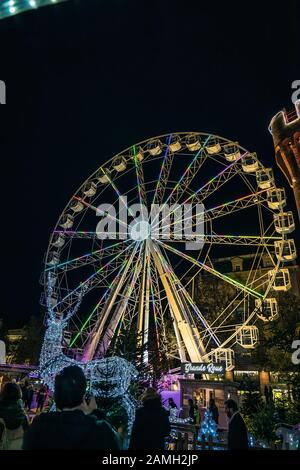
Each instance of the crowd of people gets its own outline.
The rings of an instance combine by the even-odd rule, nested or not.
[[[22,399],[24,406],[25,410],[30,413],[33,407],[34,409],[35,407],[36,413],[43,411],[48,394],[48,390],[46,386],[42,386],[36,389],[32,384],[25,380],[24,384],[20,385],[21,390],[22,394]]]
[[[32,385],[27,382],[21,387],[16,383],[5,383],[0,396],[0,448],[13,450],[22,449],[26,450],[57,449],[77,449],[118,450],[126,448],[125,441],[126,431],[123,425],[116,430],[106,417],[105,412],[97,408],[96,398],[87,396],[87,380],[81,368],[77,366],[69,366],[64,369],[56,376],[53,399],[55,403],[55,411],[43,412],[48,392],[47,388],[42,386],[36,394],[36,405],[37,413],[31,423],[27,417],[32,408],[34,391]],[[171,428],[169,419],[170,409],[178,408],[172,398],[169,399],[169,412],[163,407],[160,394],[153,388],[149,387],[141,398],[141,406],[137,410],[130,437],[129,450],[150,450],[163,451],[165,447],[165,438],[170,435]],[[225,410],[229,420],[228,449],[247,449],[248,445],[246,426],[234,400],[228,400],[225,404]],[[189,399],[189,416],[194,425],[197,421],[197,407],[192,399]],[[211,399],[210,408],[213,418],[218,425],[219,412],[215,402]]]
[[[188,399],[188,409],[190,422],[197,425],[201,424],[202,417],[200,409],[195,400],[191,399]],[[209,408],[210,413],[211,411],[212,418],[218,426],[219,422],[219,412],[214,399],[210,399]],[[179,411],[177,406],[172,397],[168,398],[168,405],[169,415],[173,415],[175,410],[177,416]]]

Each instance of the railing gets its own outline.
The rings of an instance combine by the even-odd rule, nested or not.
[[[171,440],[168,444],[168,450],[195,450],[197,441],[199,426],[190,424],[173,424],[171,427],[171,435],[175,435],[174,439]]]
[[[36,365],[18,364],[14,364],[8,363],[6,364],[0,364],[0,372],[29,372],[37,369],[37,367]]]
[[[199,430],[200,426],[191,424],[173,424],[171,427],[171,435],[176,435],[173,439],[168,442],[167,449],[170,450],[214,450],[218,449],[221,450],[227,448],[227,442],[214,442],[211,438],[207,439],[203,436],[199,442],[198,439]],[[219,436],[222,438],[224,431],[220,430]]]

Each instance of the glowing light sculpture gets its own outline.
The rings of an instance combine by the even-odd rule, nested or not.
[[[48,312],[47,327],[40,357],[39,372],[43,382],[47,384],[52,391],[54,387],[55,376],[64,368],[71,365],[77,365],[82,368],[87,378],[91,384],[91,392],[96,396],[107,395],[107,392],[101,391],[101,384],[110,385],[109,397],[114,398],[121,398],[121,403],[127,412],[129,429],[132,426],[135,414],[135,403],[132,401],[128,391],[132,378],[136,376],[137,372],[133,365],[119,357],[110,357],[87,362],[78,361],[66,356],[63,352],[62,348],[64,331],[69,320],[77,313],[86,289],[85,285],[78,294],[77,302],[73,310],[69,311],[58,319],[57,314],[54,310],[51,301],[53,290],[49,281],[48,286],[47,308]]]

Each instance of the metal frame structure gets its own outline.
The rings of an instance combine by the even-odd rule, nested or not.
[[[277,189],[271,170],[265,168],[254,153],[250,153],[235,142],[210,134],[185,132],[163,135],[133,145],[109,160],[84,182],[65,207],[50,238],[42,280],[45,287],[45,304],[55,312],[56,321],[61,322],[71,338],[62,350],[66,355],[85,364],[114,353],[116,347],[130,335],[136,335],[136,348],[143,348],[142,361],[148,363],[151,344],[155,344],[159,355],[171,356],[168,351],[167,329],[171,324],[177,344],[176,358],[182,362],[189,360],[196,362],[208,361],[220,357],[227,357],[228,367],[232,368],[232,348],[236,342],[241,343],[241,336],[247,326],[253,331],[252,325],[262,316],[259,308],[276,286],[278,274],[287,261],[280,252],[287,243],[287,235],[292,229],[291,220],[284,219],[283,204],[270,204],[270,194],[285,194]],[[170,221],[171,237],[152,237],[151,233],[137,240],[130,237],[130,232],[121,215],[109,215],[111,221],[118,225],[120,231],[108,230],[106,239],[95,229],[98,216],[109,216],[99,211],[99,203],[117,205],[123,199],[127,210],[133,204],[142,204],[150,210],[151,204],[161,205],[159,211],[149,223],[151,230],[160,229],[164,221]],[[213,278],[230,289],[231,296],[211,321],[199,302],[191,297],[190,282],[204,275]],[[204,204],[203,222],[205,229],[202,247],[192,252],[184,248],[191,238],[183,232],[180,240],[173,234],[182,222],[175,218],[176,206]],[[229,257],[241,249],[253,253],[253,261],[246,278],[218,271],[213,263],[219,248]],[[268,257],[270,269],[261,271],[261,259]],[[195,231],[198,222],[191,213],[190,227]],[[270,176],[269,184],[261,185],[263,172]],[[287,230],[277,228],[279,217],[281,226],[287,220]],[[247,223],[248,213],[251,221],[251,228]],[[228,149],[233,149],[234,153],[228,154]]]

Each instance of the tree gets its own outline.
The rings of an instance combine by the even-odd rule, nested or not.
[[[177,346],[175,334],[173,334],[172,325],[170,327],[166,326],[167,339],[168,345],[168,351],[164,351],[159,348],[157,343],[157,339],[155,331],[149,331],[148,343],[143,345],[142,342],[142,334],[138,335],[135,329],[131,331],[125,331],[116,341],[112,350],[111,354],[122,357],[133,364],[136,368],[139,374],[139,380],[143,387],[150,386],[158,387],[160,381],[163,374],[168,372],[169,369],[174,366],[174,359],[169,357],[170,356],[177,351]],[[145,360],[145,354],[147,354],[147,360]]]
[[[128,418],[127,413],[122,404],[122,397],[117,396],[117,397],[112,396],[115,388],[116,387],[109,382],[110,376],[108,370],[106,373],[102,373],[102,379],[99,383],[93,385],[97,388],[101,395],[96,398],[98,408],[104,417],[106,417],[115,427],[117,429],[121,426],[127,427],[128,422]]]
[[[279,318],[266,324],[258,323],[260,343],[253,353],[253,360],[264,368],[268,368],[275,371],[288,372],[297,372],[297,368],[291,362],[292,347],[292,342],[299,337],[300,313],[300,302],[299,298],[288,292],[279,295],[277,299],[279,312]]]
[[[204,414],[204,418],[201,424],[198,434],[198,441],[203,442],[216,442],[218,437],[217,430],[217,425],[215,421],[213,420],[211,411],[207,409]]]
[[[258,384],[257,384],[252,380],[248,377],[245,377],[240,383],[239,389],[244,392],[243,396],[242,409],[243,416],[247,419],[251,419],[255,415],[259,408],[262,404],[263,400],[259,390]]]
[[[265,404],[261,404],[255,413],[250,420],[245,419],[247,426],[248,432],[252,433],[256,439],[263,440],[267,441],[269,444],[276,439],[275,428],[275,424],[277,423],[276,416],[273,405]]]
[[[294,340],[299,338],[300,312],[300,301],[298,297],[288,292],[277,295],[279,314],[279,318],[271,322],[265,324],[257,323],[259,330],[259,343],[252,354],[252,361],[264,369],[278,372],[282,380],[288,386],[288,399],[291,403],[294,400],[293,395],[300,394],[299,386],[297,390],[297,385],[300,380],[300,368],[292,363],[291,359],[292,353],[292,344]]]
[[[197,283],[194,296],[194,301],[209,324],[212,324],[236,296],[236,290],[231,286],[212,275],[200,274],[197,278]],[[240,321],[240,311],[237,307],[232,313],[232,314],[227,317],[223,315],[222,318],[223,326],[237,322],[238,324]],[[219,331],[218,336],[221,341],[226,339],[226,334]],[[199,321],[198,325],[200,330],[204,327]],[[195,319],[196,323],[198,321],[196,317]]]
[[[38,316],[31,316],[28,322],[23,329],[24,333],[24,337],[19,343],[16,349],[14,356],[13,361],[17,363],[23,363],[27,362],[30,364],[37,365],[39,362],[39,358],[43,340],[44,335],[43,316],[42,315]]]

